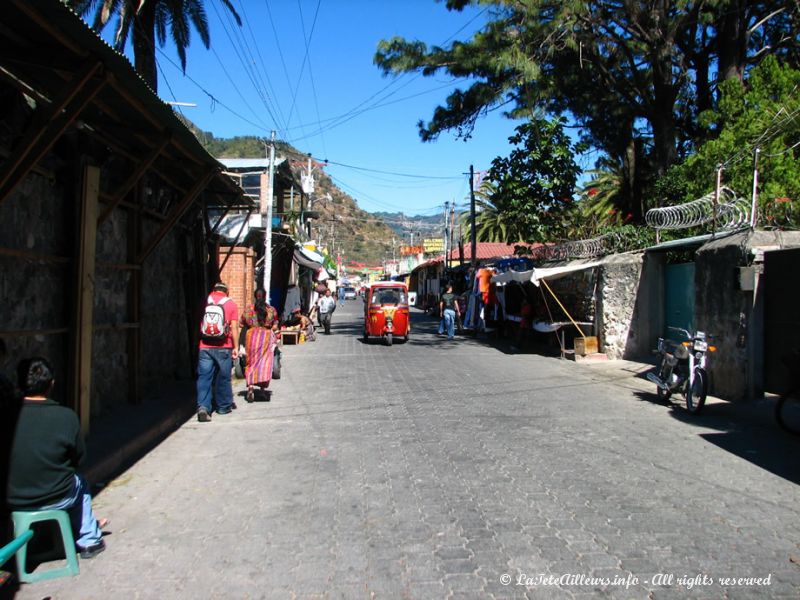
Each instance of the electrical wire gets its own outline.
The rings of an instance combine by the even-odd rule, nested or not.
[[[216,3],[211,2],[218,19],[220,22],[246,76],[252,85],[257,95],[273,122],[276,129],[279,129],[280,124],[276,116],[267,93],[263,85],[263,81],[259,82],[257,69],[253,66],[256,62],[246,40],[241,33],[241,27],[232,21],[233,17],[227,12],[228,23],[225,22],[220,15]],[[244,14],[245,20],[248,23],[246,11]]]
[[[298,93],[304,70],[309,58],[309,41],[313,35],[316,26],[321,0],[318,0],[317,6],[311,28],[308,38],[306,39],[304,23],[302,16],[302,9],[300,6],[301,25],[303,29],[303,35],[305,46],[305,51],[295,87],[292,96],[292,103],[289,111],[288,122],[291,122],[291,118],[295,107]]]
[[[404,173],[388,171],[355,166],[328,160],[328,164],[365,172],[376,173],[386,175],[391,175],[401,177],[421,179],[432,180],[449,180],[453,181],[462,179],[462,176],[430,176],[415,174]],[[321,160],[315,157],[315,160]]]
[[[306,55],[308,59],[308,69],[310,82],[312,90],[312,94],[317,120],[321,120],[319,109],[318,95],[317,93],[310,52],[311,40],[318,16],[321,3],[321,0],[318,0],[311,32],[308,36],[306,36],[304,19],[302,17],[302,8],[300,4],[300,0],[298,0],[298,5],[300,9],[301,19],[301,24],[305,46]],[[320,135],[323,151],[327,156],[327,150],[325,142],[324,131],[320,131]]]
[[[231,108],[221,101],[198,82],[189,75],[184,73],[183,76],[196,86],[201,91],[211,99],[214,105],[219,105],[238,118],[262,131],[269,132],[270,128],[265,124],[259,124],[252,121]],[[181,68],[165,53],[159,48],[157,48],[157,52],[161,54],[164,58],[176,68],[179,69]]]

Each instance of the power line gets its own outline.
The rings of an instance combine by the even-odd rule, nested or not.
[[[268,132],[272,130],[264,124],[258,124],[248,119],[222,102],[191,77],[184,73],[183,76],[191,82],[210,98],[213,102],[212,107],[218,104],[235,116],[245,122],[263,131]],[[167,59],[167,61],[177,68],[179,68],[177,64],[173,61],[161,50],[157,48],[158,52]]]
[[[334,161],[328,160],[328,164],[360,171],[410,178],[436,180],[449,180],[453,181],[462,179],[462,176],[428,176],[416,174],[403,173],[373,169],[364,167],[359,167]],[[320,159],[313,157],[319,161]]]

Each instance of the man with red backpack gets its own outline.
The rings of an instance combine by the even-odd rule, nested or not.
[[[239,322],[238,308],[235,302],[227,296],[229,288],[221,282],[216,284],[207,299],[207,303],[201,323],[197,376],[197,417],[200,422],[210,422],[212,411],[212,394],[215,402],[217,414],[229,414],[234,406],[231,379],[233,361],[238,355]]]

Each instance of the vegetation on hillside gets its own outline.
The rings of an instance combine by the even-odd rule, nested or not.
[[[312,238],[321,242],[335,260],[339,253],[345,265],[352,261],[379,266],[385,258],[392,256],[392,240],[394,233],[380,218],[359,208],[355,200],[337,187],[323,169],[324,165],[314,162],[315,189],[309,209],[317,213],[319,218],[312,221]],[[202,131],[189,121],[183,120],[210,154],[218,158],[249,158],[265,156],[267,152],[264,139],[254,136],[238,136],[231,138],[217,138],[212,133]],[[305,165],[309,157],[283,141],[276,141],[276,156],[288,158],[292,167],[299,182],[300,165]]]

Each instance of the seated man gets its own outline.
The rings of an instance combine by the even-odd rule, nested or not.
[[[18,419],[13,442],[6,501],[12,511],[64,509],[69,513],[78,552],[83,559],[94,557],[105,549],[101,528],[107,524],[106,520],[97,521],[92,511],[90,490],[84,478],[76,472],[86,452],[77,414],[50,398],[55,382],[52,366],[45,358],[37,357],[21,361],[17,367],[18,385],[24,396],[24,402]]]
[[[289,318],[284,322],[285,328],[297,329],[303,332],[309,341],[313,341],[315,337],[314,334],[314,327],[311,319],[302,314],[301,308],[295,308]]]

